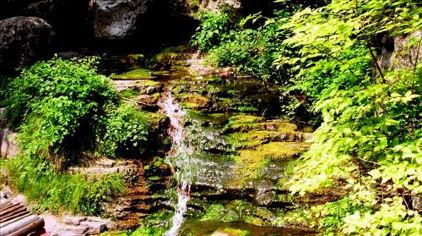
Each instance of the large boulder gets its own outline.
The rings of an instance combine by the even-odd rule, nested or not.
[[[51,45],[54,34],[53,28],[45,20],[35,17],[23,17],[19,16],[17,17],[8,18],[0,21],[0,71],[10,71],[18,67],[21,67],[29,64],[47,54]]]
[[[126,39],[134,33],[135,33],[140,20],[147,11],[151,1],[149,0],[96,0],[92,2],[91,9],[93,16],[93,20],[94,34],[97,39],[106,40]]]

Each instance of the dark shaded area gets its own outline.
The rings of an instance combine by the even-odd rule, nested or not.
[[[87,52],[91,51],[115,53],[124,53],[138,51],[148,52],[149,51],[155,51],[159,47],[178,44],[186,42],[193,33],[198,24],[197,21],[183,14],[178,14],[172,11],[170,1],[168,0],[161,0],[153,1],[146,14],[140,16],[136,26],[136,32],[121,40],[98,40],[94,38],[93,23],[93,19],[88,0],[47,0],[43,1],[35,0],[2,0],[0,3],[0,20],[18,15],[23,16],[35,16],[44,19],[53,26],[56,33],[56,39],[53,48],[57,51],[72,51]]]
[[[274,12],[274,9],[279,10],[285,10],[292,11],[298,8],[303,7],[309,7],[314,8],[323,6],[327,5],[327,1],[323,0],[289,0],[282,3],[278,3],[272,0],[241,0],[242,9],[241,10],[241,14],[244,16],[254,13],[261,12],[265,16],[273,16]]]
[[[145,15],[141,16],[136,27],[137,29],[135,33],[129,37],[123,40],[97,41],[94,47],[97,51],[101,51],[111,53],[124,53],[143,52],[144,54],[155,53],[161,49],[169,46],[182,44],[187,42],[193,34],[200,22],[183,14],[173,14],[169,8],[169,0],[157,0],[151,5]]]

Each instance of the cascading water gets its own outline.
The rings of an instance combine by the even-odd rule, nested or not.
[[[172,140],[172,148],[169,155],[173,162],[188,162],[192,153],[192,146],[187,144],[184,136],[183,119],[185,114],[177,102],[175,101],[170,92],[167,92],[160,105],[164,112],[170,120],[169,134]],[[190,198],[190,194],[189,171],[182,168],[189,165],[179,165],[180,169],[177,171],[176,176],[179,184],[178,193],[178,200],[175,214],[172,220],[172,226],[165,234],[165,236],[176,236],[182,225],[184,220],[184,214],[187,209],[187,203]]]

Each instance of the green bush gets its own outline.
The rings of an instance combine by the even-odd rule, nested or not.
[[[109,79],[95,72],[95,59],[73,60],[65,60],[57,58],[47,61],[39,62],[22,72],[20,76],[14,79],[9,86],[4,103],[6,107],[6,115],[12,126],[19,130],[20,156],[6,162],[5,166],[9,173],[9,182],[31,200],[37,201],[41,209],[56,210],[62,209],[74,212],[89,214],[97,214],[101,209],[100,203],[121,192],[125,189],[123,178],[117,174],[89,178],[79,174],[73,175],[63,171],[68,165],[77,163],[84,152],[94,153],[97,149],[102,154],[112,157],[128,154],[142,155],[147,137],[149,128],[148,119],[134,106],[121,104],[118,96]]]
[[[14,127],[19,127],[20,132],[21,150],[33,154],[37,153],[43,156],[64,156],[66,160],[61,160],[64,164],[74,161],[79,152],[93,149],[99,117],[105,115],[107,106],[117,105],[119,101],[117,93],[107,78],[96,73],[93,65],[95,60],[89,59],[78,61],[69,61],[56,58],[50,61],[40,62],[25,70],[11,82],[5,102],[6,108],[6,116],[10,125]]]
[[[38,63],[26,70],[11,83],[5,103],[6,107],[6,116],[13,127],[19,126],[20,133],[20,142],[25,152],[46,157],[55,157],[56,164],[64,166],[76,162],[81,152],[86,151],[100,150],[100,154],[104,154],[112,157],[127,152],[139,155],[143,153],[142,149],[148,134],[148,123],[139,110],[134,106],[120,105],[119,98],[109,79],[95,72],[95,59],[73,60],[65,60],[56,58],[52,60]]]
[[[233,22],[231,14],[227,11],[221,11],[223,12],[216,13],[206,12],[202,14],[201,19],[201,23],[192,39],[191,44],[198,47],[201,51],[208,51],[216,45],[218,45],[226,40],[226,33],[230,31],[231,27],[233,26]]]
[[[145,151],[145,144],[147,140],[148,132],[148,121],[146,115],[141,112],[135,107],[132,105],[122,104],[116,109],[112,107],[114,109],[109,111],[106,118],[102,122],[104,123],[103,128],[103,135],[97,139],[100,154],[101,153],[112,157],[120,155],[142,155]]]

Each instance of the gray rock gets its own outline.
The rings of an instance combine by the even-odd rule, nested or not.
[[[35,60],[47,54],[52,42],[54,35],[53,28],[43,19],[35,17],[23,17],[20,16],[16,17],[8,18],[0,21],[0,71],[10,71],[18,67],[22,67],[31,63]]]
[[[127,38],[135,32],[140,19],[146,12],[150,4],[150,0],[97,0],[92,2],[91,10],[93,13],[94,34],[97,39],[111,40]]]
[[[417,211],[422,212],[422,195],[416,195],[412,196],[412,208]]]
[[[393,69],[408,68],[412,68],[418,63],[422,60],[422,48],[418,45],[422,38],[422,31],[416,31],[411,34],[406,36],[397,36],[392,39],[388,40],[383,40],[384,46],[383,44],[382,52],[379,58],[378,62],[380,66],[384,69]]]

